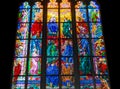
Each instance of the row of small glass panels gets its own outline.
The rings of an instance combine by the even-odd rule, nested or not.
[[[106,58],[104,57],[93,57],[91,60],[90,57],[78,57],[79,61],[79,63],[75,65],[78,65],[79,67],[79,74],[82,75],[92,75],[93,71],[94,71],[97,76],[97,74],[102,75],[108,75],[108,72]],[[61,59],[59,62],[59,58],[57,57],[47,57],[46,64],[46,75],[58,75],[59,73],[62,75],[73,75],[74,73],[74,61],[73,57],[61,57]],[[31,57],[33,58],[29,58],[28,62],[28,66],[25,65],[27,65],[27,58],[15,58],[14,60],[13,75],[26,75],[26,67],[28,68],[28,75],[40,75],[41,73],[41,66],[42,58],[40,57]],[[61,73],[60,72],[59,68],[61,68]],[[92,68],[92,64],[93,66],[95,68]],[[93,64],[92,62],[93,60]],[[59,63],[60,61],[61,63]],[[61,64],[61,66],[59,65]]]
[[[55,22],[58,22],[58,17],[60,17],[60,22],[64,22],[65,18],[69,19],[70,21],[71,19],[71,15],[72,17],[71,13],[71,9],[60,9],[60,16],[58,13],[58,9],[46,9],[48,10],[47,13],[47,22],[49,22],[53,16],[55,18]],[[98,9],[88,9],[89,22],[100,22],[100,10]],[[19,22],[30,22],[30,9],[20,9],[19,11],[18,18],[19,16],[18,21]],[[88,22],[87,16],[86,12],[87,14],[87,10],[85,9],[75,9],[76,14],[75,18],[76,16],[76,22]],[[43,9],[33,9],[32,12],[32,22],[35,22],[36,21],[36,17],[37,18],[41,19],[37,22],[43,22]]]
[[[61,78],[60,80],[59,81],[59,77],[57,76],[46,76],[46,89],[52,89],[50,88],[55,89],[59,89],[59,83],[60,81],[61,80],[62,82],[62,89],[67,89],[65,88],[71,89],[75,89],[74,83],[75,81],[74,76],[61,76]],[[80,76],[80,83],[79,81],[81,89],[87,89],[85,88],[90,89],[95,89],[94,86],[93,76]],[[27,89],[32,89],[30,88],[36,89],[40,89],[41,80],[41,76],[28,76]],[[108,76],[95,76],[95,81],[96,89],[98,89],[103,87],[103,84],[108,86],[105,87],[105,89],[110,88]],[[25,81],[25,77],[23,76],[18,76],[18,79],[16,83],[13,82],[12,87],[12,89],[15,89],[13,88],[17,89],[22,88],[20,89],[25,89],[25,83],[26,85]]]

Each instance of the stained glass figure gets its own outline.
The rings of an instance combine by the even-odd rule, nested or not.
[[[58,2],[57,4],[56,0],[50,0],[50,1],[47,5],[48,8],[58,8]]]
[[[88,40],[89,39],[78,39],[78,55],[81,56],[89,56],[90,54],[90,44]]]
[[[104,57],[95,57],[93,58],[94,66],[94,70],[96,74],[101,75],[105,75],[106,74],[107,76],[108,72],[107,68],[108,70],[107,65],[106,58]]]
[[[15,56],[20,57],[26,57],[27,55],[27,50],[28,40],[16,40],[16,45]]]
[[[59,89],[59,77],[57,76],[46,76],[46,89]]]
[[[37,75],[41,74],[41,58],[37,57],[32,57],[34,58],[29,58],[28,71],[29,75]]]
[[[72,40],[61,40],[61,55],[64,56],[73,56],[73,45]]]
[[[105,56],[105,52],[104,41],[103,39],[92,39],[92,46],[93,50],[92,51],[94,56]]]
[[[102,38],[103,36],[102,32],[102,28],[101,23],[91,23],[89,24],[90,26],[90,30],[92,38]]]
[[[80,23],[76,23],[76,28],[77,38],[89,38],[89,33],[88,24],[86,23],[82,23],[78,22]]]
[[[58,40],[49,40],[51,39],[47,40],[47,56],[58,56]]]
[[[31,40],[30,43],[30,56],[35,57],[41,56],[42,52],[42,40]]]
[[[59,62],[57,57],[48,57],[47,59],[46,72],[47,75],[58,75],[59,73]]]
[[[71,6],[70,2],[67,1],[69,0],[62,0],[62,2],[60,4],[60,8],[71,8]]]
[[[90,1],[90,4],[88,6],[89,9],[99,8],[99,7],[96,3],[95,1]]]
[[[81,9],[85,8],[84,9],[86,8],[86,3],[85,5],[82,1],[78,1],[76,5],[75,4],[75,8],[83,8]]]
[[[79,69],[80,75],[88,75],[92,74],[92,66],[91,62],[90,57],[80,57],[79,60]]]

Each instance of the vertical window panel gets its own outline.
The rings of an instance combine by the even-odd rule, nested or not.
[[[81,56],[89,56],[90,54],[90,44],[88,40],[89,39],[78,39],[77,43],[78,41],[78,55]]]
[[[46,76],[46,89],[59,89],[59,77],[57,76]]]
[[[14,76],[12,80],[12,89],[24,89],[25,87],[25,77],[23,76]]]
[[[40,75],[41,73],[41,61],[42,61],[40,57],[32,57],[34,58],[29,58],[28,69],[28,74],[31,75]]]
[[[87,22],[87,18],[86,9],[75,9],[76,15],[76,22]]]
[[[14,62],[13,73],[14,76],[23,75],[27,75],[25,74],[26,72],[26,63],[27,59],[25,58],[14,58]]]
[[[77,38],[89,38],[89,33],[88,24],[86,23],[82,23],[78,22],[80,23],[76,23],[76,30]]]
[[[109,73],[108,72],[107,68],[108,70],[107,65],[106,58],[104,57],[93,57],[94,66],[94,70],[96,74],[100,75],[104,75]]]
[[[31,40],[30,43],[30,56],[35,57],[41,56],[42,52],[42,40]]]
[[[58,57],[48,57],[47,59],[46,70],[46,74],[49,75],[58,75],[59,73],[59,62]]]
[[[47,56],[58,56],[58,40],[56,40],[48,39],[47,42]]]
[[[105,52],[104,41],[103,39],[92,39],[92,46],[93,50],[92,51],[94,56],[105,56]]]
[[[62,57],[61,60],[62,58],[61,63],[61,75],[72,75],[74,72],[74,67],[73,58],[71,57]]]
[[[90,26],[90,30],[92,38],[103,38],[102,29],[101,23],[90,23],[89,26]]]
[[[73,56],[73,43],[71,39],[67,40],[63,39],[65,40],[61,40],[61,55],[64,56]]]
[[[80,75],[91,75],[92,73],[92,64],[90,58],[91,57],[79,57],[79,71]]]
[[[16,44],[15,48],[16,46],[15,52],[15,56],[18,57],[26,57],[27,56],[27,52],[28,40],[16,40]]]
[[[41,77],[39,76],[28,76],[28,80],[27,89],[40,89]]]
[[[17,32],[17,39],[28,39],[29,28],[29,24],[27,23],[18,23]]]
[[[35,22],[31,24],[31,38],[34,39],[38,39],[42,38],[42,31],[43,25],[44,24]]]

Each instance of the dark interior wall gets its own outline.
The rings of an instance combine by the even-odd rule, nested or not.
[[[19,3],[22,0],[13,0],[15,1],[10,0],[3,3],[7,4],[4,7],[6,8],[1,9],[1,16],[2,14],[1,20],[3,17],[2,25],[1,23],[2,27],[0,32],[1,36],[0,39],[3,41],[1,42],[0,43],[2,46],[0,46],[0,57],[1,63],[0,61],[0,66],[3,66],[1,67],[0,68],[0,75],[2,74],[2,76],[0,76],[0,83],[1,81],[0,87],[1,87],[1,85],[5,88],[1,88],[0,89],[10,89],[10,82],[12,67],[13,59],[12,59],[14,52],[15,38],[16,34],[17,18],[17,14]],[[108,65],[110,73],[111,85],[112,89],[114,89],[113,86],[112,81],[113,77],[112,74],[113,76],[112,63],[113,61],[111,60],[114,60],[113,55],[113,34],[115,33],[113,29],[114,28],[113,21],[113,17],[112,19],[113,13],[113,5],[112,0],[98,0],[101,6],[101,16],[103,28],[103,32],[105,41],[107,55],[108,61]]]

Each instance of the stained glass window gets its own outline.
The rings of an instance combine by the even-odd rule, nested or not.
[[[105,46],[104,37],[102,32],[103,30],[100,14],[100,7],[96,1],[92,1],[74,0],[41,0],[38,2],[32,1],[34,0],[29,0],[29,2],[24,2],[19,6],[18,17],[16,36],[15,50],[14,57],[11,88],[14,89],[104,89],[110,89],[110,84],[109,73],[107,64],[107,60]]]

